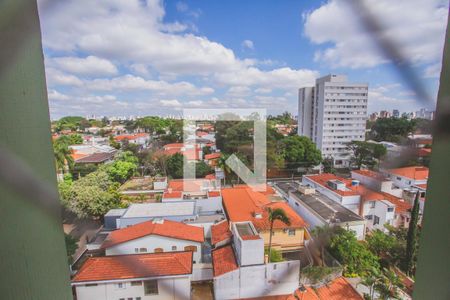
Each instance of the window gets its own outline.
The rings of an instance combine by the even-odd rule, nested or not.
[[[89,287],[96,286],[99,284],[93,283],[89,284],[86,284],[85,287]]]
[[[374,215],[373,225],[375,225],[379,224],[380,218],[378,216]]]
[[[141,297],[136,297],[136,300],[141,300]]]
[[[145,295],[157,295],[158,293],[158,284],[157,280],[146,280],[148,281],[144,281],[144,289]]]
[[[368,220],[372,220],[373,219],[373,215],[368,215],[364,217]]]
[[[135,253],[139,253],[139,248],[135,248]]]
[[[132,297],[128,297],[127,300],[133,300],[133,298]]]
[[[295,236],[295,231],[296,233],[295,229],[289,229],[288,231],[288,235],[291,236]]]
[[[389,212],[393,212],[394,211],[394,207],[388,207],[387,211]]]
[[[119,298],[119,300],[125,300],[125,298]]]
[[[154,251],[156,253],[160,253],[165,251],[161,248],[155,248]]]
[[[141,248],[140,247],[139,252],[147,252],[147,248]]]
[[[189,245],[191,246],[185,246],[184,249],[186,251],[190,251],[195,252],[197,251],[197,247],[195,246]]]
[[[172,251],[176,251],[177,250],[177,246],[172,246]]]
[[[370,208],[375,208],[376,204],[376,202],[375,201],[371,201],[370,204]]]
[[[120,289],[124,289],[125,288],[125,284],[123,283],[117,283],[117,288]]]
[[[142,281],[132,281],[131,284],[131,286],[141,286],[142,285]]]

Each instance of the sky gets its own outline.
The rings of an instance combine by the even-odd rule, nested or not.
[[[229,0],[225,1],[91,0],[38,0],[42,34],[50,111],[52,119],[68,115],[95,116],[111,116],[180,115],[185,108],[266,108],[269,114],[278,114],[287,111],[297,115],[299,88],[313,85],[316,78],[329,74],[346,74],[351,82],[364,82],[369,84],[369,112],[397,109],[409,112],[424,107],[434,110],[434,103],[422,103],[397,73],[392,63],[381,54],[370,35],[364,31],[357,14],[344,0],[314,1],[273,1],[265,0],[239,1]],[[371,12],[383,25],[382,35],[395,41],[425,86],[432,99],[436,99],[448,8],[448,0],[364,0]]]

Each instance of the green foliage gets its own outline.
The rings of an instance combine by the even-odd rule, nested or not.
[[[269,207],[267,209],[269,217],[270,227],[268,252],[269,256],[269,262],[272,262],[271,258],[272,258],[272,245],[273,225],[276,220],[277,220],[287,225],[291,224],[290,220],[286,213],[283,209],[279,208],[271,209],[273,208]]]
[[[411,213],[411,219],[409,225],[407,237],[406,242],[406,249],[405,268],[408,275],[412,275],[415,270],[415,259],[417,247],[417,241],[418,237],[417,232],[417,228],[419,216],[419,192],[417,192]]]
[[[269,115],[267,119],[270,121],[272,121],[276,124],[283,124],[288,125],[295,124],[295,121],[291,113],[290,113],[286,111],[280,115],[275,116]]]
[[[167,160],[167,169],[168,175],[175,179],[178,179],[183,177],[183,167],[184,157],[183,155],[179,153],[175,153],[175,154],[170,156]]]
[[[363,276],[373,269],[378,269],[380,268],[377,256],[370,252],[366,245],[358,241],[354,233],[341,228],[339,228],[334,236],[331,237],[329,249],[330,253],[339,261],[344,265],[344,276],[347,276],[355,274],[359,276]]]
[[[109,136],[109,145],[114,148],[116,149],[120,149],[121,145],[119,142],[115,141],[114,137],[112,136],[113,135]]]
[[[336,171],[336,169],[334,167],[334,163],[332,158],[328,158],[323,159],[322,163],[323,167],[323,172],[326,173],[330,173],[334,174]]]
[[[385,234],[384,232],[378,229],[377,230],[373,230],[368,236],[367,234],[366,240],[369,250],[373,252],[375,254],[379,256],[385,255],[385,254],[389,253],[391,249],[393,249],[397,241],[393,236]]]
[[[289,166],[293,168],[314,166],[320,164],[322,160],[321,152],[317,149],[315,145],[309,138],[302,136],[288,136],[282,140],[284,150],[283,152],[283,156],[286,162]]]
[[[65,236],[65,240],[66,250],[68,262],[70,264],[74,263],[73,262],[73,256],[78,248],[78,244],[79,240],[68,234],[64,234]]]
[[[70,130],[74,131],[78,129],[84,129],[86,125],[86,119],[82,117],[78,116],[67,116],[62,118],[55,122],[55,129],[58,133],[59,132],[63,130]]]
[[[104,166],[106,171],[110,177],[112,181],[123,183],[134,175],[137,169],[138,158],[131,152],[126,151],[121,153],[113,163]]]
[[[205,176],[214,172],[212,168],[206,163],[204,161],[200,161],[195,164],[196,172],[196,177],[199,178],[204,178]]]
[[[119,203],[119,199],[117,191],[119,184],[111,181],[109,174],[102,168],[75,181],[69,185],[64,182],[59,184],[61,199],[66,208],[73,212],[79,217],[86,217],[90,216],[97,217],[104,215],[109,210],[116,207]]]
[[[275,249],[271,249],[270,257],[269,261],[272,262],[281,262],[285,260],[283,258],[281,252]],[[266,254],[264,255],[269,255],[269,250],[267,247],[264,252]]]
[[[385,146],[380,144],[373,143],[362,141],[352,141],[347,145],[347,149],[352,153],[351,161],[353,165],[360,169],[362,165],[372,168],[377,164],[377,160],[379,160],[386,154],[387,150]]]
[[[340,269],[339,267],[335,267],[315,266],[309,266],[309,267],[302,269],[301,274],[310,280],[311,284],[316,284],[324,280],[330,275],[341,270]]]
[[[411,121],[406,118],[398,118],[392,117],[390,118],[381,118],[377,119],[375,123],[372,127],[370,133],[370,138],[379,141],[385,141],[397,143],[407,138],[408,134],[414,131],[416,126],[415,120],[411,120]]]
[[[65,140],[60,140],[60,138],[59,138],[53,142],[53,148],[56,165],[57,169],[61,171],[62,172],[64,172],[66,164],[67,164],[70,169],[72,167],[74,163],[73,159],[71,155],[71,151],[68,144]]]
[[[98,165],[91,163],[87,163],[89,164],[74,164],[74,165],[71,170],[71,172],[74,178],[77,179],[95,171],[98,169]]]

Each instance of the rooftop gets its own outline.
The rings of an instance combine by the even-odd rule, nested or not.
[[[332,200],[325,196],[318,194],[319,193],[305,195],[297,191],[293,191],[292,194],[297,199],[317,214],[324,220],[334,223],[348,222],[357,221],[363,221],[363,219],[358,215],[335,201]]]
[[[310,175],[304,175],[304,178],[305,177],[336,193],[342,196],[351,196],[358,195],[358,193],[348,188],[351,184],[351,179],[347,179],[328,173],[322,173],[324,174]],[[334,181],[334,182],[338,181],[344,183],[346,188],[346,190],[333,189],[333,188],[328,185],[329,180],[330,181]]]
[[[222,189],[223,204],[230,221],[235,222],[251,221],[257,230],[267,230],[270,226],[267,209],[270,208],[274,209],[279,208],[283,209],[286,213],[290,220],[291,224],[287,225],[278,220],[274,221],[274,228],[278,229],[289,228],[301,228],[306,226],[306,222],[298,215],[285,202],[269,202],[266,195],[256,192],[249,188],[239,187],[227,188]]]
[[[167,190],[170,191],[197,192],[202,191],[209,190],[213,190],[218,191],[218,187],[215,186],[215,180],[211,179],[174,179],[169,181]]]
[[[294,295],[289,296],[286,300],[294,300],[298,299],[307,300],[363,300],[363,298],[344,277],[340,277],[325,285],[315,289],[311,287],[305,287],[307,291],[303,292],[296,290]]]
[[[204,236],[203,227],[199,227],[185,224],[183,223],[167,220],[163,220],[159,221],[149,221],[138,224],[111,232],[103,244],[101,248],[107,248],[126,242],[150,235],[157,235],[176,239],[187,240],[201,243],[204,242]]]
[[[388,179],[382,174],[381,173],[370,170],[352,170],[352,174],[353,173],[359,174],[363,176],[370,177],[379,181],[383,181]]]
[[[231,238],[232,234],[230,230],[229,229],[229,222],[226,220],[224,220],[220,222],[211,226],[211,242],[213,245]]]
[[[96,281],[104,281],[121,279],[121,280],[153,277],[160,276],[165,276],[186,275],[192,273],[192,258],[193,252],[189,251],[185,252],[170,252],[162,253],[140,254],[125,255],[98,257],[92,257],[87,260],[73,278],[72,283],[76,283]]]
[[[387,173],[393,174],[404,177],[416,180],[427,180],[428,178],[429,173],[429,169],[425,167],[421,166],[410,166],[412,167],[408,167],[398,168],[386,170]]]
[[[217,153],[206,154],[204,157],[205,160],[217,159],[221,157],[221,153],[219,152],[215,152]]]
[[[212,254],[213,275],[216,277],[232,271],[238,269],[238,266],[234,252],[234,251],[231,245],[228,245],[223,247],[212,250],[211,254]]]
[[[75,161],[77,163],[102,163],[109,160],[113,158],[116,152],[97,152],[99,153],[94,153],[80,158]]]
[[[187,201],[183,202],[175,202],[153,203],[142,203],[131,204],[126,211],[122,217],[123,218],[151,217],[177,216],[190,216],[195,214],[195,202],[191,201]]]

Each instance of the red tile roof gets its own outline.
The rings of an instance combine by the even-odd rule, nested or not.
[[[429,169],[425,167],[419,166],[412,166],[410,167],[406,167],[387,170],[388,173],[394,174],[400,176],[417,180],[424,180],[428,179],[429,171]]]
[[[352,185],[351,184],[351,180],[336,176],[336,175],[328,173],[322,173],[324,174],[310,175],[304,176],[306,177],[328,189],[342,196],[350,196],[357,195],[358,193],[352,190],[344,191],[340,190],[336,190],[328,186],[327,182],[331,180],[338,180],[346,184],[347,188]]]
[[[385,196],[386,200],[387,200],[393,204],[395,205],[395,212],[398,213],[405,213],[409,211],[412,207],[412,205],[408,202],[403,199],[384,192],[381,192],[381,194]]]
[[[219,152],[215,152],[217,153],[206,154],[204,157],[205,160],[217,159],[221,157],[221,153]]]
[[[213,271],[214,277],[216,277],[232,271],[238,269],[238,266],[234,252],[234,251],[231,245],[228,245],[223,247],[212,250],[211,255],[212,253],[212,259]]]
[[[217,197],[221,195],[220,192],[221,191],[209,191],[208,194],[209,197]]]
[[[170,192],[166,191],[167,192],[164,192],[162,197],[166,199],[171,198],[181,198],[182,196],[182,192],[180,191],[174,191]]]
[[[145,133],[135,133],[137,134],[123,135],[118,135],[113,138],[117,141],[122,141],[126,139],[129,140],[134,140],[138,138],[147,137],[149,137],[149,134]]]
[[[109,235],[102,245],[102,248],[108,248],[118,244],[150,235],[155,235],[197,242],[204,243],[204,235],[203,228],[168,220],[164,220],[160,223],[153,221],[149,221],[141,223],[125,228],[113,231]]]
[[[340,277],[325,285],[317,289],[307,286],[306,291],[302,292],[297,289],[294,293],[294,295],[289,296],[286,300],[299,300],[297,299],[306,300],[363,300],[363,298],[344,277]]]
[[[270,207],[271,209],[280,208],[284,210],[289,218],[291,223],[289,226],[278,220],[274,221],[274,228],[280,229],[285,228],[302,228],[307,226],[306,222],[291,208],[285,202],[270,202],[264,194],[254,191],[247,187],[235,187],[233,188],[226,188],[222,189],[223,204],[228,216],[229,220],[233,222],[251,221],[257,230],[267,230],[270,226],[267,209]],[[261,214],[261,218],[256,218],[255,213]]]
[[[116,151],[112,151],[114,152],[100,152],[91,154],[80,158],[75,161],[77,163],[101,163],[105,162],[114,158]]]
[[[189,148],[185,147],[185,144],[181,143],[174,143],[170,144],[167,144],[163,146],[163,150],[159,152],[166,155],[174,155],[175,153],[179,153],[184,155],[189,160],[198,160],[199,158],[199,153],[200,149],[199,145],[196,145],[195,148]]]
[[[432,150],[433,149],[427,148],[420,148],[417,150],[417,154],[420,158],[421,157],[429,156],[431,154]]]
[[[211,226],[211,242],[213,245],[231,238],[232,237],[232,233],[229,229],[229,222],[226,220],[224,220],[220,222]]]
[[[72,280],[73,283],[95,281],[102,281],[122,279],[122,280],[140,278],[145,278],[159,276],[170,276],[192,274],[192,258],[193,252],[188,251],[186,252],[170,252],[162,253],[140,254],[125,255],[98,257],[89,258],[83,265]]]
[[[205,179],[211,180],[216,179],[216,178],[215,174],[209,174],[205,176]]]

